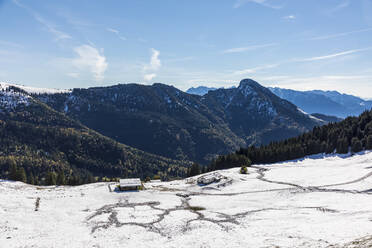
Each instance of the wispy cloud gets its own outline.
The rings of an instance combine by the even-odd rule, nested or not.
[[[349,6],[350,5],[350,1],[349,0],[345,0],[347,1],[344,1],[340,3],[334,7],[329,10],[328,10],[325,12],[329,15],[331,15]]]
[[[235,70],[234,74],[239,75],[249,74],[256,73],[256,72],[277,67],[281,64],[267,64],[269,65],[265,65],[252,68],[236,71]]]
[[[325,55],[323,56],[319,56],[307,58],[301,59],[295,59],[294,61],[300,62],[315,61],[330,59],[332,59],[338,57],[352,54],[368,50],[372,49],[370,48],[365,48],[361,49],[357,49],[345,51],[337,53]]]
[[[0,45],[12,47],[17,48],[23,48],[23,46],[17,43],[3,40],[0,40]]]
[[[265,7],[273,8],[274,9],[279,9],[283,7],[279,5],[275,5],[271,3],[267,0],[236,0],[236,1],[233,6],[233,8],[239,8],[244,5],[248,3],[255,3],[261,5]]]
[[[310,40],[325,40],[339,37],[346,36],[359,33],[368,32],[372,31],[372,28],[364,28],[366,29],[361,29],[352,31],[339,33],[327,35],[322,36],[318,36],[310,38]]]
[[[189,56],[185,57],[177,58],[167,59],[166,62],[172,62],[170,63],[176,62],[180,62],[189,61],[195,59],[195,58],[191,56]]]
[[[249,51],[251,51],[263,48],[270,47],[278,45],[277,43],[269,43],[271,44],[254,45],[244,47],[240,47],[227,49],[221,52],[225,54],[230,53],[239,53]]]
[[[38,22],[45,27],[47,31],[51,33],[55,37],[56,41],[62,40],[65,39],[71,39],[72,37],[68,34],[57,29],[53,24],[41,17],[41,15],[29,7],[21,3],[20,0],[13,0],[13,3],[17,5],[19,7],[24,9],[30,13],[37,22]]]
[[[159,58],[160,52],[157,50],[153,48],[151,50],[152,55],[151,56],[149,65],[145,65],[144,68],[143,68],[146,74],[144,76],[144,80],[146,81],[150,81],[157,76],[154,72],[158,71],[161,66],[161,62]],[[151,72],[152,73],[147,73],[147,72]]]
[[[294,15],[290,15],[282,17],[283,19],[288,20],[292,20],[296,19],[296,16]]]
[[[53,35],[54,35],[56,40],[71,39],[72,37],[68,34],[56,29],[53,25],[36,13],[33,14],[33,15],[35,19],[36,20],[46,28],[48,32],[49,32]]]
[[[69,75],[67,76],[74,78],[79,78],[80,74],[76,72],[71,72],[66,74]]]
[[[113,33],[120,39],[124,41],[128,40],[125,38],[127,37],[122,36],[120,33],[120,31],[112,28],[107,28],[106,30],[109,32]]]
[[[96,48],[89,45],[81,45],[83,46],[76,47],[74,50],[77,54],[79,56],[72,61],[74,66],[81,70],[88,69],[93,75],[96,81],[100,81],[104,79],[104,74],[108,66],[105,56],[101,53]],[[73,76],[72,74],[69,76]]]

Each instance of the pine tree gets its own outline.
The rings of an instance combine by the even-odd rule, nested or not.
[[[366,145],[366,149],[371,150],[372,150],[372,135],[369,135],[367,138]]]
[[[189,170],[188,175],[190,177],[195,176],[200,174],[200,168],[199,164],[195,163],[193,163],[193,164]]]
[[[351,148],[352,152],[356,153],[361,151],[363,149],[362,144],[360,140],[358,138],[354,137],[355,138],[352,138],[351,144]]]
[[[16,165],[15,163],[10,165],[10,169],[9,178],[12,180],[16,181],[18,178],[17,179],[18,173],[17,174],[18,170]]]
[[[337,148],[337,153],[342,154],[348,153],[348,145],[349,147],[348,141],[346,137],[342,138],[341,138],[336,142],[338,143]]]
[[[34,185],[35,183],[35,179],[32,172],[31,171],[28,177],[28,184]]]
[[[59,171],[57,176],[56,183],[58,185],[65,185],[66,183],[65,175],[64,175],[63,171]]]
[[[56,185],[56,174],[53,172],[48,172],[48,173],[45,180],[45,184],[48,185]]]
[[[26,173],[23,167],[22,167],[18,169],[17,172],[17,180],[23,182],[27,183],[25,182],[27,182],[27,178]]]

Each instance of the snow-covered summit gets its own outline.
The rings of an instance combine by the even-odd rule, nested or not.
[[[67,93],[71,92],[71,90],[63,89],[42,88],[33,87],[15,84],[3,82],[0,82],[0,88],[3,89],[9,88],[11,86],[19,88],[30,94],[50,94],[63,93]]]

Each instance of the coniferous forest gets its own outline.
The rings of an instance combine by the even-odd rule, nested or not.
[[[223,169],[253,164],[263,164],[272,163],[301,158],[305,156],[322,153],[330,154],[332,153],[345,154],[349,152],[356,153],[365,149],[368,150],[372,149],[372,110],[363,112],[359,117],[349,117],[342,121],[337,123],[332,123],[322,126],[314,127],[312,131],[296,137],[277,142],[272,142],[267,145],[258,147],[252,146],[245,148],[241,148],[234,153],[227,155],[221,155],[208,165],[208,171]]]
[[[29,105],[20,105],[12,111],[0,112],[0,178],[16,180],[38,185],[75,185],[100,181],[114,180],[120,177],[138,177],[143,178],[156,176],[166,180],[170,178],[180,178],[186,176],[189,162],[170,159],[144,152],[117,142],[96,132],[69,118],[63,114],[54,110],[42,103],[31,99]]]

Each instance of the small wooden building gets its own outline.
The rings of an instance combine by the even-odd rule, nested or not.
[[[123,191],[134,190],[139,190],[141,188],[142,184],[141,180],[138,178],[130,178],[128,179],[120,179],[119,184],[119,190]]]

